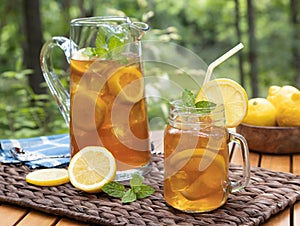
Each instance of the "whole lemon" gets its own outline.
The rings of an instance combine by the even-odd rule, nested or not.
[[[243,123],[259,126],[275,126],[276,124],[276,109],[272,103],[266,99],[264,98],[253,98],[248,101],[248,109],[246,117],[243,119]]]
[[[296,93],[300,91],[295,87],[288,85],[286,85],[281,87],[279,86],[270,86],[268,92],[267,100],[268,100],[274,105],[276,109],[287,101],[293,93]]]
[[[300,91],[299,91],[290,95],[290,96],[282,105],[278,105],[276,119],[279,126],[300,126]]]

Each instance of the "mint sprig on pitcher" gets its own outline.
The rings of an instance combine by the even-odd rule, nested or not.
[[[120,54],[123,50],[124,45],[128,42],[128,38],[127,35],[128,31],[125,27],[120,25],[118,26],[111,26],[107,25],[100,28],[97,34],[97,36],[95,42],[95,47],[87,47],[83,52],[83,54],[89,57],[94,57],[106,59],[111,59],[120,57]]]
[[[184,90],[182,93],[182,101],[184,105],[184,106],[189,107],[193,107],[197,108],[197,112],[200,113],[210,113],[214,108],[215,110],[216,104],[214,103],[209,101],[203,100],[196,102],[196,98],[194,94],[189,90],[188,89],[184,89]]]

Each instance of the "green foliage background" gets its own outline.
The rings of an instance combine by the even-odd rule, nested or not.
[[[63,1],[55,0],[40,0],[43,35],[45,41],[54,36],[69,36],[69,20],[90,13],[94,15],[126,15],[148,23],[152,29],[145,35],[145,40],[158,40],[162,42],[173,42],[190,49],[204,60],[208,64],[235,45],[240,41],[246,46],[242,52],[245,60],[244,67],[247,74],[249,69],[247,58],[248,48],[248,39],[246,13],[247,15],[246,0],[240,0],[241,14],[240,26],[242,31],[242,40],[237,40],[234,25],[234,0],[220,0],[213,1],[207,0],[187,0],[183,1],[167,0],[114,0],[90,1],[70,0],[70,7],[66,9],[63,5]],[[32,72],[23,66],[24,23],[24,15],[22,7],[22,0],[2,0],[0,7],[0,13],[2,17],[0,24],[0,138],[13,138],[28,137],[60,133],[66,133],[68,129],[51,95],[35,95],[26,81]],[[287,84],[294,85],[294,73],[291,69],[291,45],[300,45],[292,40],[291,28],[289,24],[289,0],[265,0],[263,1],[255,1],[256,19],[256,37],[258,45],[259,86],[261,96],[266,96],[268,85],[283,85]],[[231,78],[239,82],[238,66],[237,57],[233,57],[215,70],[215,76]],[[162,128],[167,112],[165,103],[158,104],[153,100],[149,100],[148,108],[150,119],[158,116],[162,118],[152,129]],[[55,62],[56,67],[63,69],[56,71],[62,75],[67,75],[66,63],[59,50]],[[250,77],[246,76],[245,86],[250,98]],[[158,77],[160,72],[156,71]]]

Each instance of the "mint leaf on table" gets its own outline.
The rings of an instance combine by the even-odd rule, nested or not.
[[[151,195],[155,192],[155,189],[149,185],[144,184],[143,182],[144,178],[140,175],[136,174],[135,173],[130,181],[130,187],[131,188],[126,191],[125,190],[125,186],[118,182],[110,182],[106,184],[102,187],[102,191],[109,195],[113,197],[120,198],[121,198],[123,204],[124,203],[129,203],[134,201],[138,199],[145,198]]]
[[[143,184],[143,182],[144,178],[140,175],[136,174],[134,174],[130,182],[131,189],[134,191],[138,199],[139,198],[144,198],[149,196],[155,192],[155,189],[149,185]]]
[[[121,184],[118,182],[111,182],[106,184],[102,187],[102,191],[103,191],[109,195],[116,198],[122,198],[124,196],[125,192],[125,186]]]
[[[143,183],[144,178],[140,175],[139,174],[134,174],[132,177],[131,181],[130,179],[130,186],[132,187],[142,185]]]
[[[143,185],[137,186],[133,188],[135,192],[138,199],[141,199],[147,197],[151,195],[155,192],[155,189],[152,187],[148,185],[144,184]]]
[[[129,203],[135,201],[137,198],[136,193],[131,189],[130,189],[126,191],[122,198],[122,203]]]

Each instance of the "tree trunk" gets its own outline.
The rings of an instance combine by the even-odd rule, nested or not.
[[[255,35],[255,10],[251,0],[247,0],[247,15],[248,25],[249,45],[249,53],[248,58],[249,56],[250,70],[251,85],[252,93],[252,97],[256,97],[259,95],[258,82],[258,78],[257,59],[257,49]]]
[[[241,41],[242,38],[240,26],[240,9],[239,0],[235,0],[235,27],[238,40]],[[239,53],[238,56],[238,66],[239,68],[240,82],[242,86],[246,85],[244,83],[245,78],[244,74],[243,61],[243,57],[242,53]]]
[[[39,94],[46,93],[46,88],[41,86],[44,81],[41,70],[39,57],[43,41],[42,39],[41,22],[39,8],[39,0],[23,0],[24,13],[25,19],[24,23],[25,28],[26,38],[24,49],[24,61],[26,68],[33,69],[33,74],[29,76],[29,84],[32,89],[34,93]]]
[[[295,74],[295,80],[296,84],[300,89],[300,21],[299,23],[300,20],[297,21],[297,16],[299,16],[300,18],[298,6],[299,8],[300,6],[298,0],[290,0],[290,11],[291,17],[292,37],[292,57],[293,55],[292,63],[292,67]]]
[[[87,10],[84,6],[84,0],[79,0],[78,5],[79,8],[81,13],[81,17],[90,17],[94,16],[94,8],[95,2],[94,0],[90,1],[91,7],[88,9]]]

